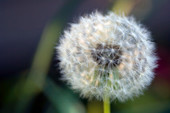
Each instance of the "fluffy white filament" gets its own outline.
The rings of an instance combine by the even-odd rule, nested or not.
[[[60,38],[60,44],[57,48],[58,56],[60,60],[60,65],[63,75],[63,79],[67,81],[74,90],[79,91],[82,97],[91,98],[95,97],[100,100],[104,98],[104,95],[109,96],[112,101],[116,99],[120,101],[124,101],[135,96],[142,94],[142,92],[151,82],[154,76],[153,69],[157,66],[156,63],[157,57],[155,56],[154,49],[155,49],[154,44],[151,40],[150,33],[132,18],[117,15],[111,12],[105,16],[98,12],[92,14],[85,17],[81,17],[79,22],[75,24],[71,24],[70,29],[65,31],[63,37]]]

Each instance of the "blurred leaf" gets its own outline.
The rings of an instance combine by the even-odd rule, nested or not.
[[[55,44],[56,41],[59,36],[59,31],[60,33],[63,27],[63,26],[59,25],[61,24],[61,22],[53,20],[50,24],[47,25],[43,33],[42,38],[38,47],[37,51],[35,55],[31,69],[31,70],[28,77],[24,83],[21,92],[18,103],[16,107],[16,111],[20,113],[21,112],[22,112],[29,103],[30,99],[31,101],[37,93],[41,92],[42,89],[46,78],[46,73],[47,75],[48,71],[53,53]]]
[[[144,94],[146,95],[143,95],[137,98],[134,99],[136,100],[129,100],[128,102],[122,103],[117,103],[113,105],[118,109],[114,111],[119,111],[116,113],[162,113],[163,111],[164,110],[170,107],[170,103],[167,99],[167,101],[164,101],[160,100],[154,96],[154,94],[148,92],[146,93]]]
[[[85,113],[85,110],[83,106],[77,98],[71,94],[66,90],[62,89],[53,83],[52,80],[48,79],[47,80],[44,90],[44,93],[52,104],[56,109],[59,113]]]
[[[56,113],[58,111],[51,105],[50,105],[45,112],[46,113]]]
[[[103,113],[103,106],[102,101],[92,100],[88,102],[87,109],[87,113]]]
[[[18,83],[17,85],[21,86],[20,93],[12,98],[17,98],[18,100],[17,104],[13,106],[15,106],[15,110],[13,112],[21,113],[25,111],[25,110],[28,106],[31,100],[33,100],[35,95],[36,95],[42,91],[45,83],[46,76],[48,72],[50,64],[52,59],[53,53],[55,49],[54,48],[61,34],[65,24],[67,20],[71,16],[72,12],[76,9],[79,3],[83,1],[84,0],[70,0],[66,2],[66,3],[59,13],[47,24],[44,30],[40,41],[35,55],[34,57],[30,71],[26,80],[22,81],[22,84]],[[8,106],[4,107],[7,108]]]
[[[120,14],[124,13],[125,15],[129,15],[132,11],[135,5],[141,1],[142,0],[116,0],[116,1],[113,6],[112,8],[112,12],[113,11],[118,14]]]

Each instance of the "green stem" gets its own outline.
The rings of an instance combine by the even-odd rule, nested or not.
[[[110,113],[110,101],[108,97],[105,97],[104,100],[104,113]]]

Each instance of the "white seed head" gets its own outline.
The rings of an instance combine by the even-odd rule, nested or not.
[[[63,37],[61,37],[59,46],[57,47],[57,51],[59,55],[60,65],[63,75],[63,79],[67,81],[74,90],[80,92],[81,96],[85,97],[90,99],[94,97],[101,100],[106,96],[110,97],[112,101],[116,99],[120,101],[124,101],[135,96],[142,94],[142,92],[151,82],[154,76],[154,68],[158,66],[156,64],[157,58],[154,53],[155,49],[154,44],[151,40],[150,34],[142,25],[138,23],[132,18],[127,17],[123,16],[119,16],[111,12],[106,15],[97,12],[92,14],[85,17],[81,17],[80,21],[76,24],[72,24],[69,30],[65,31]]]

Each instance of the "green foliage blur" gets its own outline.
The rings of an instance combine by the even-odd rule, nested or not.
[[[40,113],[103,113],[102,102],[94,99],[90,101],[86,99],[81,99],[77,93],[68,88],[67,84],[64,84],[62,81],[58,83],[51,76],[49,72],[55,52],[55,47],[62,32],[64,28],[67,24],[69,18],[84,0],[68,0],[57,14],[53,17],[49,23],[47,23],[42,34],[39,44],[31,65],[30,69],[24,71],[20,73],[20,75],[14,78],[3,81],[0,84],[0,89],[2,96],[0,112],[3,113],[31,113],[35,112]],[[120,103],[116,101],[111,104],[111,109],[112,113],[170,113],[170,95],[169,84],[165,80],[160,78],[156,78],[151,86],[144,93],[144,95],[124,103]],[[110,3],[112,3],[108,9],[115,11],[121,9],[127,13],[132,13],[136,14],[137,18],[144,17],[148,14],[151,9],[150,3],[152,5],[152,0],[144,0],[143,2],[139,0],[118,0]],[[136,8],[134,11],[134,6],[136,5],[137,1],[146,5],[146,9],[141,10]]]

